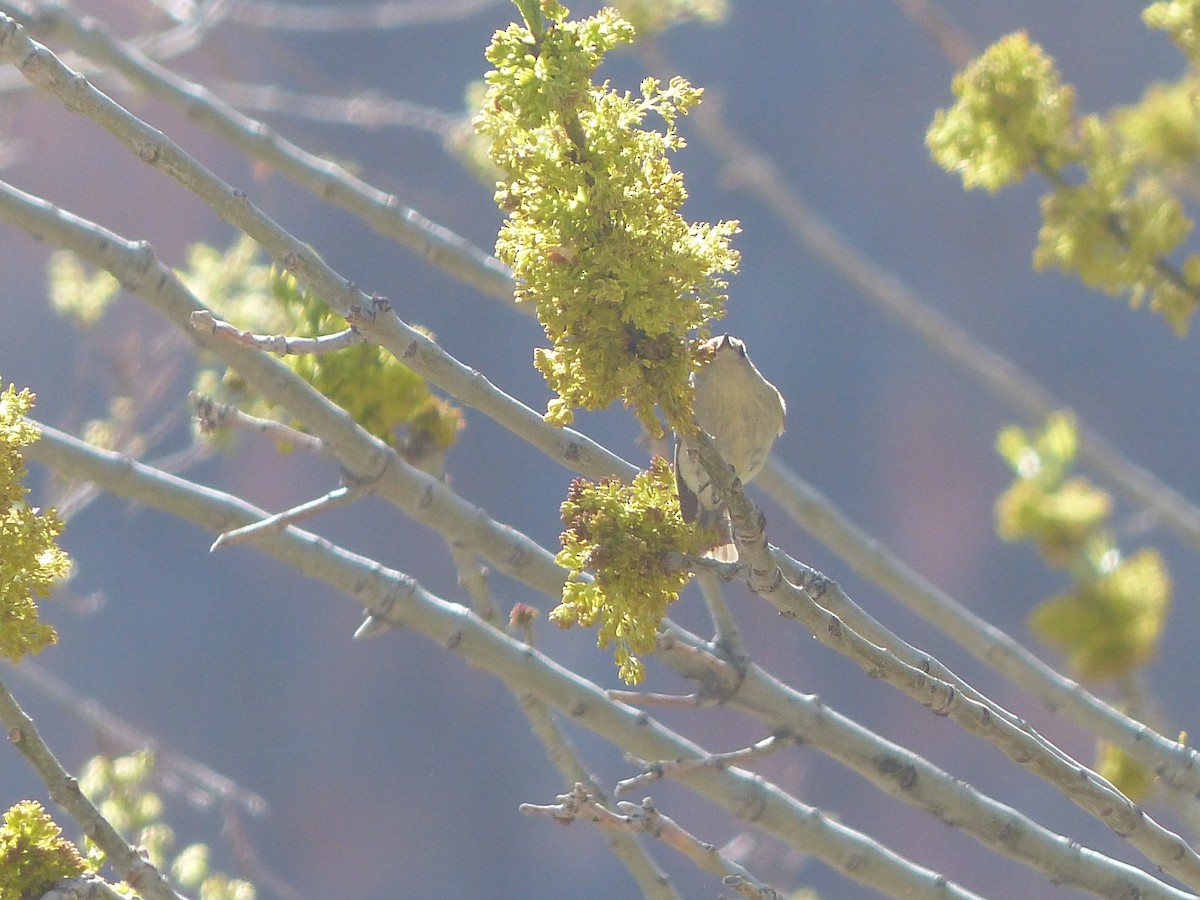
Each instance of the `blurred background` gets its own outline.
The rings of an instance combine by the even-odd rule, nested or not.
[[[243,546],[209,556],[213,535],[121,499],[100,498],[70,522],[63,541],[79,569],[71,591],[102,602],[46,604],[61,639],[37,663],[171,750],[188,754],[266,798],[269,811],[244,823],[261,858],[305,897],[632,898],[637,890],[590,824],[563,828],[516,811],[520,802],[550,803],[565,787],[503,685],[417,634],[397,632],[352,642],[362,612],[346,599]],[[657,40],[671,68],[703,88],[740,137],[773,162],[787,183],[850,242],[985,344],[1006,355],[1130,458],[1198,500],[1195,340],[1177,338],[1160,318],[1031,266],[1044,184],[1031,181],[993,196],[969,193],[930,162],[923,137],[935,109],[948,104],[955,65],[901,2],[813,3],[734,2],[724,24],[678,26]],[[747,341],[758,366],[786,395],[790,417],[775,453],[921,574],[1027,645],[1028,610],[1066,584],[1027,548],[995,538],[992,506],[1011,474],[992,449],[998,428],[1021,420],[810,253],[763,203],[736,187],[684,118],[688,219],[740,219],[741,272],[732,280],[726,328]],[[402,319],[431,329],[446,350],[537,410],[549,397],[531,359],[543,336],[534,320],[471,289],[237,152],[161,101],[116,90],[121,101],[235,186],[361,287],[388,296]],[[483,77],[488,39],[517,15],[511,2],[425,3],[463,11],[451,21],[313,35],[225,22],[169,66],[197,82],[272,85],[316,96],[374,95],[461,115],[468,86]],[[87,339],[46,304],[46,245],[0,225],[0,377],[38,393],[37,418],[65,429],[106,413],[106,397],[126,379],[162,379],[161,408],[178,418],[152,457],[183,449],[190,438],[185,402],[193,361],[161,347],[166,321],[126,296]],[[102,130],[5,73],[0,105],[5,180],[132,239],[148,239],[166,264],[181,266],[192,242],[229,246],[237,235],[182,188],[141,164]],[[748,593],[730,593],[753,657],[782,679],[1089,847],[1142,864],[1120,840],[1031,775],[825,649]],[[1164,36],[1142,26],[1137,5],[1115,0],[961,0],[945,10],[976,50],[1020,28],[1052,54],[1084,113],[1135,101],[1153,80],[1176,78],[1185,61]],[[1076,896],[881,793],[817,752],[794,747],[759,764],[764,777],[905,855],[991,898]],[[480,246],[490,248],[501,220],[490,191],[445,151],[437,129],[356,124],[254,112],[303,148],[356,166],[362,178]],[[549,548],[557,547],[558,509],[572,476],[476,412],[466,411],[466,430],[446,461],[454,489]],[[764,506],[772,540],[836,580],[871,613],[1078,756],[1092,759],[1092,738],[995,676],[868,582],[753,490]],[[1122,505],[1122,546],[1158,545],[1177,586],[1171,624],[1145,687],[1160,703],[1165,733],[1195,728],[1195,641],[1200,615],[1190,590],[1200,572],[1195,552]],[[409,573],[446,599],[464,600],[442,540],[374,499],[310,522],[325,537]],[[207,461],[187,474],[275,511],[336,487],[336,466],[244,438],[234,453]],[[813,887],[824,897],[874,897],[821,863],[749,834],[734,852],[751,871],[780,888]],[[10,685],[69,769],[98,750],[91,732],[15,676]],[[664,711],[663,722],[717,752],[764,738],[762,727],[728,710]],[[538,646],[601,685],[619,687],[610,654],[586,631],[561,632],[542,621]],[[661,811],[718,846],[742,833],[737,822],[668,782],[649,791]],[[578,417],[577,427],[635,463],[647,460],[633,417],[617,409]],[[167,814],[183,841],[208,839],[226,870],[234,869],[217,816],[169,797]],[[161,26],[161,15],[145,1],[79,3],[125,37]],[[685,897],[716,897],[722,886],[661,846],[650,847]],[[0,754],[0,804],[45,794],[18,755]],[[600,737],[570,733],[605,785],[635,773]],[[634,90],[648,72],[643,56],[625,49],[600,71],[619,90]],[[685,626],[705,631],[704,604],[690,592],[670,615]],[[497,576],[497,603],[553,604]],[[647,689],[688,691],[675,675],[651,661]],[[34,468],[34,502],[44,502],[46,471]]]

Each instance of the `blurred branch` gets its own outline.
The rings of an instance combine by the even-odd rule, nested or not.
[[[112,68],[141,89],[175,104],[194,122],[212,130],[253,159],[261,161],[324,200],[355,214],[379,233],[419,253],[428,262],[487,295],[512,302],[513,288],[510,271],[496,260],[455,233],[402,204],[394,197],[360,180],[335,163],[311,154],[276,134],[271,128],[242,114],[207,89],[178,76],[134,48],[112,36],[103,25],[94,20],[83,21],[62,9],[56,15],[33,18],[28,27],[37,34],[63,39],[90,58]],[[98,117],[97,96],[86,113],[107,128],[116,123]],[[50,64],[59,79],[71,76],[56,59]],[[158,133],[150,130],[134,140],[140,143]],[[24,53],[33,47],[23,42]]]
[[[456,21],[467,18],[484,9],[499,5],[507,0],[396,0],[350,6],[342,4],[309,5],[263,0],[229,0],[227,15],[231,21],[258,27],[287,31],[328,33],[342,31],[400,28],[421,24]]]
[[[161,748],[158,741],[108,711],[94,699],[81,695],[36,663],[27,659],[16,665],[8,665],[9,676],[22,682],[98,733],[104,740],[119,747],[121,754],[149,748],[155,755],[157,777],[163,777],[166,786],[180,794],[192,804],[201,808],[210,807],[215,803],[231,803],[254,815],[262,815],[267,809],[266,799],[199,762],[179,753]]]
[[[26,759],[46,785],[51,799],[71,815],[89,838],[107,854],[108,861],[120,875],[141,896],[150,900],[184,900],[172,888],[162,873],[123,839],[80,789],[77,780],[66,771],[50,751],[38,732],[32,719],[22,710],[4,684],[0,681],[0,723],[5,729],[8,739]]]
[[[226,102],[244,111],[280,114],[304,120],[342,124],[370,130],[389,127],[413,129],[430,133],[444,138],[463,126],[469,117],[463,113],[455,114],[403,100],[398,100],[366,93],[345,97],[323,96],[301,93],[270,85],[257,85],[228,81],[212,82],[211,90]]]
[[[922,28],[947,61],[957,68],[963,68],[977,53],[974,43],[967,34],[952,23],[949,18],[937,5],[933,0],[894,0],[904,14]]]
[[[659,812],[648,798],[639,805],[623,802],[617,806],[621,813],[614,812],[607,807],[603,798],[591,792],[585,784],[577,783],[570,793],[558,796],[558,803],[548,806],[523,803],[519,809],[524,814],[547,815],[559,824],[568,825],[582,818],[592,822],[606,832],[647,834],[680,852],[700,869],[725,878],[728,885],[731,878],[738,878],[739,892],[745,896],[778,897],[778,892],[762,884],[741,866],[725,856],[713,845],[702,841]]]
[[[81,876],[76,878],[66,879],[59,882],[50,890],[41,896],[38,900],[127,900],[126,895],[119,892],[106,882],[95,876]]]

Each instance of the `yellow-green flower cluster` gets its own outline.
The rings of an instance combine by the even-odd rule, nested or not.
[[[1155,655],[1171,604],[1171,584],[1169,575],[1157,551],[1145,547],[1125,559],[1111,551],[1095,561],[1096,575],[1079,581],[1069,592],[1057,596],[1035,608],[1030,618],[1030,627],[1041,639],[1066,652],[1070,669],[1083,679],[1098,680],[1122,676],[1148,663]]]
[[[10,385],[0,392],[0,655],[15,661],[28,654],[35,653],[57,640],[55,629],[39,620],[35,597],[43,597],[69,573],[69,558],[55,543],[64,526],[54,511],[30,507],[25,501],[28,491],[24,485],[25,469],[21,449],[39,439],[38,428],[23,418],[33,407],[34,395],[28,390],[17,391]]]
[[[430,392],[426,381],[377,344],[364,343],[333,353],[285,356],[285,362],[304,379],[345,410],[367,431],[402,449],[406,457],[415,465],[453,446],[464,423],[460,410]],[[320,300],[304,293],[290,274],[272,270],[271,281],[274,296],[302,334],[320,335],[335,332],[346,327],[345,321]]]
[[[1003,429],[997,438],[997,451],[1013,468],[1018,477],[996,502],[997,533],[1006,541],[1030,541],[1049,563],[1056,566],[1068,565],[1077,555],[1080,548],[1111,516],[1112,498],[1083,477],[1069,477],[1077,454],[1077,436],[1073,418],[1068,414],[1056,414],[1050,418],[1039,433],[1031,433],[1014,425]]]
[[[689,574],[679,566],[680,554],[702,552],[705,539],[684,523],[679,508],[670,464],[656,456],[648,470],[637,475],[629,486],[612,477],[597,484],[576,478],[561,509],[565,530],[561,536],[562,548],[555,560],[569,572],[561,604],[550,613],[550,619],[563,627],[598,625],[598,646],[616,645],[615,658],[622,680],[636,684],[644,678],[644,667],[639,657],[655,647],[656,633],[667,608],[687,584]],[[594,579],[586,579],[584,572],[593,573]]]
[[[1116,787],[1127,797],[1135,802],[1141,802],[1149,796],[1154,786],[1155,776],[1152,770],[1132,758],[1126,751],[1107,741],[1100,740],[1098,744],[1093,769]]]
[[[1096,117],[1088,117],[1081,123],[1081,162],[1088,179],[1078,186],[1062,184],[1042,199],[1043,224],[1034,256],[1035,267],[1077,272],[1082,282],[1115,295],[1127,292],[1135,308],[1149,296],[1150,307],[1161,314],[1182,335],[1197,304],[1195,286],[1200,284],[1200,256],[1188,261],[1186,279],[1160,262],[1181,244],[1193,225],[1180,204],[1159,179],[1136,178],[1137,157],[1133,148]]]
[[[425,381],[380,346],[364,343],[331,353],[285,356],[282,360],[315,388],[344,409],[366,430],[400,449],[416,464],[452,446],[464,422],[459,410],[431,393]],[[317,336],[343,330],[347,323],[321,300],[302,291],[293,277],[261,262],[259,248],[245,236],[224,252],[202,244],[189,250],[188,267],[180,276],[197,295],[209,302],[216,312],[238,328],[273,335]],[[226,373],[222,382],[245,411],[266,415],[271,407],[266,400],[246,401],[236,395],[242,386],[235,373]],[[198,391],[211,395],[222,381],[211,373],[202,373],[197,382]]]
[[[183,888],[197,891],[204,900],[254,900],[255,890],[251,883],[210,870],[209,849],[205,844],[190,844],[172,858],[171,849],[175,842],[174,831],[162,821],[163,807],[161,799],[144,785],[153,773],[155,762],[152,752],[144,751],[121,757],[96,756],[87,762],[80,776],[80,788],[121,835],[142,848],[151,862],[159,868],[169,868],[173,879]],[[89,842],[89,857],[97,868],[104,863],[104,854]]]
[[[119,292],[121,286],[110,273],[102,270],[90,276],[79,258],[71,251],[59,250],[51,254],[48,264],[48,290],[51,306],[58,314],[71,317],[80,327],[88,328],[96,323]]]
[[[698,337],[707,337],[707,323],[722,314],[725,301],[723,273],[735,271],[738,256],[728,245],[737,223],[689,223],[678,213],[686,197],[682,176],[671,169],[665,155],[684,144],[674,127],[676,118],[698,102],[701,92],[678,77],[665,86],[653,78],[642,82],[640,98],[592,83],[592,75],[608,50],[634,39],[633,27],[608,8],[582,21],[565,21],[566,9],[546,1],[527,27],[514,25],[495,35],[487,55],[495,69],[487,74],[489,88],[475,127],[492,140],[491,157],[503,172],[495,198],[508,215],[497,240],[497,256],[512,267],[518,282],[517,300],[533,303],[552,347],[537,350],[534,363],[558,396],[548,404],[547,421],[569,424],[577,408],[597,409],[621,398],[651,433],[661,434],[656,403],[670,424],[686,428],[691,418],[690,376]],[[654,113],[666,123],[665,132],[642,128],[646,115]]]
[[[40,804],[34,801],[21,801],[5,812],[0,829],[0,898],[16,900],[41,897],[59,880],[88,873],[89,867],[74,844],[61,836],[61,830]]]
[[[696,20],[706,23],[716,23],[724,20],[728,12],[728,0],[616,0],[615,5],[621,16],[631,23],[639,35],[653,35],[681,22]]]
[[[1074,91],[1062,85],[1052,60],[1022,32],[1002,38],[954,78],[952,89],[957,101],[949,110],[938,110],[925,138],[935,161],[948,171],[959,172],[966,188],[983,187],[992,192],[1022,179],[1027,170],[1040,163],[1057,170],[1071,157],[1066,148],[1073,117]]]
[[[1076,456],[1077,440],[1073,419],[1067,414],[1054,415],[1040,433],[1032,434],[1014,426],[1003,430],[996,447],[1017,473],[1017,479],[997,501],[997,530],[1004,539],[1032,541],[1049,563],[1068,570],[1074,583],[1070,590],[1038,606],[1029,617],[1032,630],[1043,640],[1064,650],[1073,673],[1085,679],[1117,678],[1145,664],[1154,656],[1171,603],[1171,582],[1164,563],[1155,549],[1142,549],[1128,558],[1123,557],[1108,528],[1112,513],[1111,497],[1082,477],[1069,477]]]
[[[1156,2],[1149,5],[1143,12],[1143,20],[1148,27],[1159,29],[1167,32],[1178,47],[1186,54],[1193,65],[1200,65],[1200,0],[1169,0],[1169,2]]]
[[[1188,73],[1175,85],[1153,87],[1138,105],[1073,121],[1073,90],[1063,85],[1051,59],[1022,32],[999,40],[954,79],[955,105],[937,113],[926,137],[934,159],[947,170],[959,172],[967,188],[981,186],[993,191],[1022,178],[1029,169],[1039,171],[1052,185],[1041,201],[1043,222],[1034,256],[1035,266],[1077,273],[1084,283],[1115,295],[1126,294],[1134,307],[1145,301],[1182,335],[1200,298],[1200,254],[1190,254],[1178,265],[1170,260],[1193,226],[1167,179],[1193,169],[1200,157],[1196,76]],[[1187,52],[1194,52],[1200,9],[1198,0],[1154,4],[1144,16],[1149,25],[1166,29]]]

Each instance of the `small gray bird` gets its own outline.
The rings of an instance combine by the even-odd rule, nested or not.
[[[710,338],[704,345],[714,350],[714,356],[693,377],[695,392],[694,409],[698,425],[713,437],[721,454],[743,484],[750,482],[762,469],[776,438],[783,433],[786,404],[779,391],[765,379],[749,358],[743,341],[726,334]],[[686,522],[699,521],[702,527],[717,529],[721,541],[705,554],[720,561],[735,562],[738,558],[725,505],[716,499],[710,479],[693,452],[677,436],[675,452],[676,482],[683,516]]]

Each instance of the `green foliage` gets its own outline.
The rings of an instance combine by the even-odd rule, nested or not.
[[[1150,4],[1143,12],[1143,20],[1147,26],[1165,31],[1170,35],[1174,43],[1186,54],[1193,65],[1200,65],[1200,0],[1169,0],[1169,2],[1158,2]]]
[[[504,174],[497,185],[496,202],[509,214],[497,238],[497,255],[515,270],[518,301],[532,303],[553,347],[536,350],[534,363],[558,396],[550,401],[545,419],[562,426],[571,422],[576,408],[598,409],[622,398],[652,435],[663,433],[655,412],[656,403],[671,424],[687,430],[691,417],[691,389],[687,379],[696,366],[694,330],[707,337],[707,323],[723,313],[726,284],[719,275],[736,270],[738,255],[728,245],[737,223],[687,223],[678,212],[686,197],[682,176],[672,170],[665,154],[684,145],[673,123],[699,101],[701,92],[679,77],[664,88],[655,78],[642,82],[640,99],[592,83],[592,75],[607,52],[634,39],[633,27],[609,8],[581,21],[565,21],[566,10],[555,2],[522,4],[530,27],[514,25],[496,34],[486,56],[495,68],[486,77],[489,88],[475,127],[491,139],[491,158]],[[640,127],[651,112],[666,122],[665,133]]]
[[[1151,165],[1189,167],[1200,157],[1200,97],[1197,93],[1199,86],[1194,74],[1176,83],[1155,83],[1148,88],[1138,104],[1116,109],[1111,121],[1125,145],[1141,147],[1143,159]]]
[[[430,393],[427,383],[388,352],[375,344],[361,343],[336,352],[285,356],[284,362],[311,385],[348,412],[367,431],[401,449],[412,462],[420,462],[451,447],[463,425],[461,411]],[[345,330],[347,323],[321,300],[302,291],[292,276],[260,261],[259,248],[245,235],[225,252],[205,245],[195,245],[189,250],[188,269],[179,276],[220,315],[236,327],[260,333],[314,336]],[[244,385],[232,371],[219,378],[209,370],[197,378],[197,390],[206,394],[222,393],[245,411],[267,416],[273,410],[268,400],[243,397]]]
[[[59,250],[52,253],[48,262],[49,297],[52,307],[58,314],[69,316],[79,325],[86,328],[96,323],[119,292],[120,286],[117,280],[106,271],[100,271],[90,278],[85,268],[76,255],[70,251]]]
[[[1022,31],[1001,39],[954,78],[952,90],[958,102],[948,110],[938,110],[925,138],[935,161],[948,171],[958,171],[966,188],[983,187],[992,192],[1023,178],[1027,170],[1041,162],[1057,170],[1072,157],[1067,141],[1072,122],[1074,93],[1070,86],[1063,86],[1051,58]]]
[[[402,449],[411,462],[420,462],[451,447],[463,426],[462,411],[430,393],[425,381],[386,350],[374,344],[363,343],[334,353],[310,354],[288,356],[284,360],[296,373],[349,413],[367,431]],[[320,335],[344,329],[347,324],[323,302],[304,293],[290,274],[272,268],[270,282],[273,294],[302,334]],[[402,426],[405,436],[403,443],[399,440],[398,431]]]
[[[42,896],[59,880],[84,874],[90,869],[74,844],[61,836],[61,831],[41,805],[34,801],[21,801],[7,811],[0,826],[0,900],[23,900]]]
[[[653,35],[681,22],[696,20],[709,24],[723,21],[728,12],[728,3],[724,0],[617,0],[614,4],[621,16],[630,22],[638,35]]]
[[[1120,748],[1106,741],[1099,741],[1094,770],[1120,790],[1125,796],[1136,802],[1141,802],[1149,796],[1154,784],[1154,774],[1150,769],[1137,762]]]
[[[160,797],[143,785],[154,771],[154,756],[148,750],[122,757],[97,756],[86,762],[79,780],[81,789],[122,836],[141,847],[150,861],[159,868],[169,870],[181,887],[198,891],[201,900],[254,900],[254,887],[249,883],[212,870],[209,864],[209,848],[202,844],[188,845],[172,858],[171,849],[175,842],[174,831],[162,821],[163,805]],[[97,868],[104,863],[104,854],[89,842],[89,855]]]
[[[689,574],[678,566],[679,554],[703,552],[706,536],[696,532],[682,520],[670,464],[656,456],[649,469],[635,477],[631,486],[611,477],[596,484],[576,478],[561,509],[566,530],[561,536],[562,549],[555,560],[570,572],[563,592],[562,603],[550,613],[550,619],[562,627],[599,625],[597,641],[602,648],[616,643],[615,658],[622,680],[636,684],[644,679],[644,668],[638,656],[654,649],[657,629],[668,607],[687,584]],[[594,572],[594,580],[584,579],[584,571]]]
[[[1105,554],[1110,560],[1098,573],[1077,583],[1072,590],[1040,605],[1031,613],[1030,626],[1038,638],[1067,652],[1069,668],[1083,679],[1098,680],[1122,676],[1149,662],[1155,654],[1170,608],[1171,582],[1164,563],[1156,550],[1144,549],[1123,560],[1115,551]]]
[[[1195,73],[1186,75],[1175,85],[1154,85],[1137,105],[1073,122],[1073,90],[1063,85],[1051,59],[1021,32],[1001,39],[954,79],[955,106],[937,112],[926,137],[935,161],[948,170],[960,172],[966,188],[982,186],[992,191],[1021,179],[1030,169],[1040,172],[1052,186],[1041,202],[1043,222],[1033,260],[1037,268],[1054,267],[1077,274],[1084,283],[1114,295],[1126,295],[1134,308],[1145,301],[1182,336],[1200,297],[1200,255],[1190,254],[1177,266],[1170,259],[1191,231],[1192,223],[1168,184],[1167,176],[1195,165],[1200,144]],[[1197,2],[1156,3],[1144,14],[1148,24],[1168,30],[1186,52],[1195,52]]]
[[[23,418],[33,406],[35,396],[26,389],[18,393],[12,384],[0,393],[0,654],[14,662],[28,654],[35,653],[58,640],[54,628],[39,621],[35,597],[43,597],[68,574],[70,565],[67,555],[55,543],[64,526],[53,509],[43,511],[24,502],[28,491],[23,484],[25,469],[21,449],[39,439],[38,428]]]
[[[1005,540],[1030,540],[1050,564],[1067,569],[1074,581],[1070,590],[1038,606],[1030,616],[1030,626],[1040,639],[1065,651],[1071,671],[1085,679],[1118,678],[1147,663],[1155,653],[1170,606],[1172,584],[1159,553],[1145,548],[1124,559],[1107,528],[1113,511],[1111,498],[1083,477],[1069,477],[1075,458],[1077,439],[1072,417],[1057,413],[1036,435],[1012,426],[1001,431],[996,447],[1018,476],[996,503],[997,530]]]
[[[1055,267],[1076,272],[1084,283],[1115,295],[1127,291],[1135,308],[1148,296],[1151,308],[1163,315],[1179,334],[1184,334],[1196,303],[1193,287],[1179,283],[1177,275],[1159,262],[1180,245],[1192,227],[1181,205],[1158,179],[1136,177],[1137,154],[1115,131],[1095,117],[1087,117],[1081,125],[1081,163],[1088,176],[1086,182],[1077,186],[1063,184],[1042,198],[1043,223],[1034,257],[1035,268]]]
[[[1015,426],[1004,428],[997,439],[997,450],[1019,476],[998,500],[996,506],[997,532],[1006,541],[1030,541],[1050,564],[1069,565],[1089,537],[1111,516],[1111,497],[1082,478],[1067,478],[1076,457],[1077,443],[1073,418],[1067,414],[1058,414],[1050,418],[1040,433],[1034,434]]]

